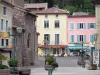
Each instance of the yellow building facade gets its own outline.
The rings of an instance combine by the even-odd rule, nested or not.
[[[46,10],[43,10],[39,12],[37,12],[37,19],[36,23],[37,27],[37,32],[41,33],[40,34],[38,38],[38,43],[39,45],[38,50],[38,54],[39,56],[48,55],[48,54],[51,55],[57,56],[66,55],[67,53],[67,13],[64,11],[60,9],[53,7],[54,8],[50,8]]]

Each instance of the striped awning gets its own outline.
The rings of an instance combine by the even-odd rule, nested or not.
[[[66,48],[68,46],[66,45],[48,45],[44,46],[46,45],[40,45],[42,46],[38,46],[38,48]]]
[[[82,46],[84,47],[80,46],[68,46],[68,49],[77,50],[81,49],[79,50],[84,49],[88,49],[88,46]]]

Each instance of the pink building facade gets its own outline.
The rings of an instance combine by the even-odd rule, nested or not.
[[[68,16],[68,37],[67,35],[68,39],[68,54],[72,53],[75,54],[79,54],[80,50],[87,50],[92,49],[90,48],[95,46],[94,43],[95,43],[94,39],[94,35],[96,32],[96,21],[95,16]]]

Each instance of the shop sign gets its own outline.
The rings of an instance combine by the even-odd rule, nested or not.
[[[95,50],[97,51],[93,51],[93,64],[97,64],[98,66],[99,62],[99,50]]]

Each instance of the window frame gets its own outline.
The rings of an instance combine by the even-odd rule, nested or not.
[[[60,41],[60,34],[55,34],[55,45],[59,45]]]
[[[7,13],[7,7],[3,6],[3,10],[2,8],[3,12],[3,15],[6,15]]]
[[[47,44],[45,45],[50,44],[50,34],[44,34],[44,39],[46,42],[47,43],[44,42],[44,44]]]
[[[4,26],[4,19],[1,19],[1,30],[5,29],[3,28]]]
[[[44,28],[49,28],[49,20],[44,20]]]
[[[59,20],[55,20],[54,22],[55,28],[60,28],[60,21]]]

